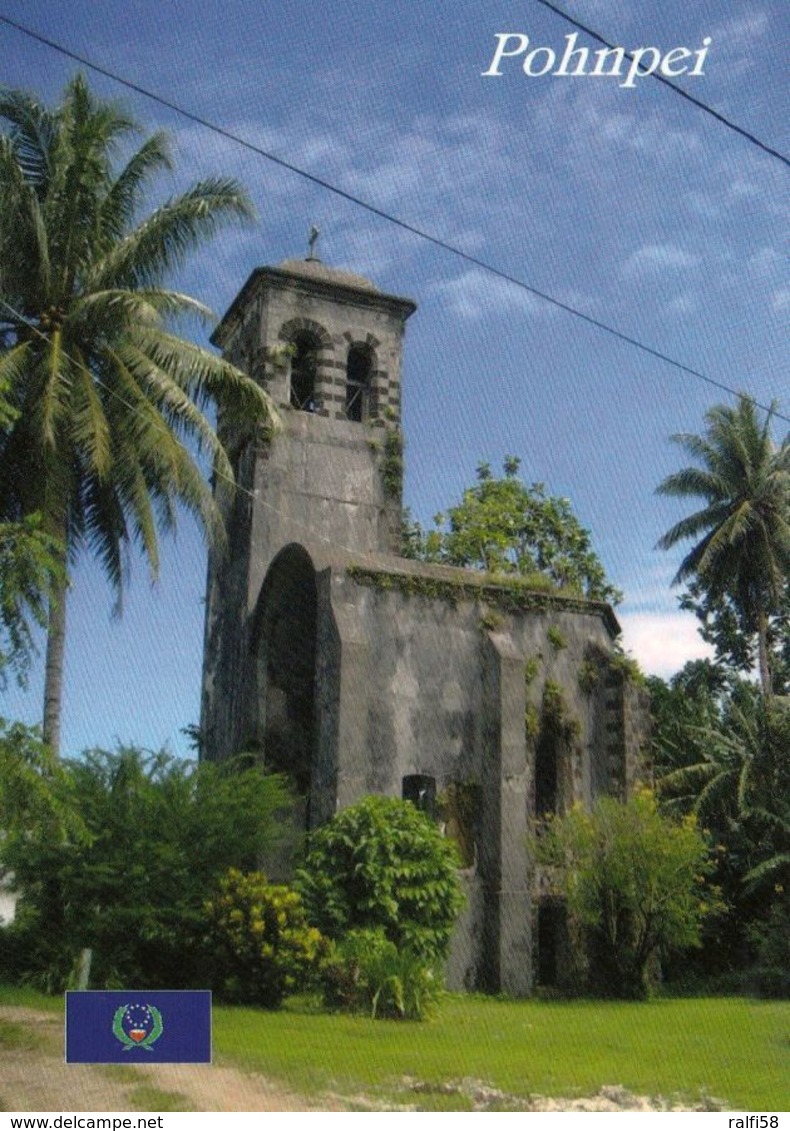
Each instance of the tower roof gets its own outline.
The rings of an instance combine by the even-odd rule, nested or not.
[[[381,292],[370,280],[362,276],[326,265],[316,257],[306,259],[287,259],[277,267],[260,267],[252,272],[211,336],[212,344],[222,348],[254,296],[267,287],[293,288],[334,300],[349,302],[359,306],[385,310],[396,314],[405,321],[417,308],[413,300]]]
[[[279,264],[278,269],[292,275],[297,275],[310,279],[323,281],[332,284],[346,286],[378,293],[378,288],[368,279],[360,275],[329,266],[316,258],[307,259],[288,259]]]

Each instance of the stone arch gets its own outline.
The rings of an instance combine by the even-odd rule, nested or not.
[[[307,802],[306,822],[309,818],[310,793],[312,789],[316,732],[315,690],[317,593],[315,568],[308,552],[300,544],[292,543],[281,550],[270,565],[260,593],[252,638],[257,670],[257,704],[258,732],[267,768],[287,775]]]
[[[319,323],[311,319],[301,317],[297,317],[286,322],[282,325],[278,334],[279,340],[288,343],[292,342],[295,335],[301,332],[307,332],[315,336],[319,343],[321,351],[332,351],[333,345],[332,338],[326,329]]]

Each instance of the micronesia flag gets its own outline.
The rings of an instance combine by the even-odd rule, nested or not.
[[[70,991],[66,993],[66,1063],[111,1063],[134,1064],[167,1063],[211,1063],[211,991],[166,991],[133,989],[120,991]]]

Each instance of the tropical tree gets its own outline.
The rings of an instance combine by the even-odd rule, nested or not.
[[[520,459],[506,455],[503,466],[504,476],[497,479],[486,462],[477,467],[477,484],[466,490],[460,503],[434,518],[436,529],[426,533],[406,516],[405,556],[483,570],[496,574],[508,574],[531,578],[538,582],[546,578],[557,586],[595,600],[618,602],[623,596],[607,579],[603,565],[592,548],[590,534],[578,521],[567,498],[548,495],[543,483],[524,484],[519,477]]]
[[[229,868],[251,869],[267,851],[277,850],[287,832],[281,821],[291,801],[284,781],[247,756],[218,763],[192,763],[165,753],[123,748],[114,753],[93,749],[76,760],[58,760],[22,727],[0,728],[0,771],[12,770],[11,785],[0,788],[0,814],[11,834],[0,839],[0,873],[11,872],[19,897],[15,920],[0,936],[0,973],[61,990],[81,951],[92,950],[91,984],[103,988],[118,983],[176,987],[207,985],[215,960],[205,945],[205,902]],[[3,971],[2,950],[7,945],[15,959],[15,970]]]
[[[595,988],[606,995],[640,998],[648,992],[650,962],[668,949],[700,946],[700,924],[716,902],[715,894],[705,884],[705,877],[711,870],[707,847],[692,817],[676,824],[660,814],[655,798],[646,790],[622,803],[610,797],[600,797],[590,812],[577,805],[564,817],[555,817],[535,844],[539,860],[553,868],[555,880],[565,898],[570,915],[587,930],[591,960],[590,976]]]
[[[723,896],[727,911],[710,920],[704,928],[705,945],[699,958],[690,962],[704,972],[743,969],[755,958],[755,937],[764,929],[773,905],[787,900],[790,876],[790,700],[777,696],[765,699],[755,685],[703,660],[688,664],[667,686],[657,679],[651,680],[653,754],[658,790],[664,812],[678,816],[694,814],[715,847],[715,881]]]
[[[69,82],[61,104],[52,111],[25,92],[0,90],[0,119],[7,125],[0,137],[0,387],[6,387],[14,420],[0,430],[0,519],[16,522],[39,512],[45,533],[64,547],[61,578],[49,604],[43,737],[58,750],[62,670],[66,620],[67,569],[84,548],[98,556],[120,602],[131,544],[140,547],[155,576],[158,565],[158,530],[174,526],[178,503],[195,514],[211,540],[222,536],[219,508],[196,460],[196,448],[209,454],[218,482],[233,482],[230,460],[204,411],[211,404],[254,423],[268,419],[269,401],[259,385],[212,353],[178,336],[173,327],[179,318],[207,319],[211,313],[198,301],[163,286],[161,281],[223,224],[251,216],[251,202],[235,181],[216,177],[202,180],[140,220],[141,206],[156,174],[171,167],[166,136],[156,132],[122,162],[116,158],[138,127],[117,105],[95,99],[81,75]]]
[[[703,436],[684,434],[671,437],[703,466],[686,468],[666,478],[658,488],[658,494],[705,500],[704,507],[675,524],[657,543],[660,548],[669,549],[681,541],[701,537],[681,563],[672,583],[695,580],[714,602],[729,602],[745,631],[757,636],[760,683],[766,697],[772,689],[768,642],[770,620],[786,606],[790,573],[790,438],[778,446],[772,440],[770,428],[773,409],[760,422],[754,400],[742,395],[735,408],[717,405],[706,413],[707,428]]]

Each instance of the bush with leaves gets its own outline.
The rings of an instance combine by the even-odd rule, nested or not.
[[[705,885],[705,877],[711,870],[708,848],[692,816],[677,824],[660,814],[653,794],[644,790],[624,804],[610,797],[599,798],[591,812],[577,807],[564,817],[552,819],[544,835],[535,842],[540,861],[553,867],[570,915],[586,929],[589,945],[591,988],[610,997],[640,998],[648,995],[650,966],[665,949],[699,946],[701,920],[716,907],[717,893]]]
[[[544,483],[524,484],[519,477],[520,460],[512,455],[504,458],[503,477],[496,478],[487,462],[477,465],[477,484],[465,490],[461,501],[444,515],[435,515],[436,528],[427,532],[406,513],[404,517],[403,553],[406,557],[483,570],[490,573],[522,577],[533,587],[542,583],[592,599],[617,603],[623,596],[608,580],[602,563],[593,549],[590,532],[583,527],[575,516],[569,499],[548,495]]]
[[[429,962],[446,957],[454,922],[464,900],[457,873],[458,861],[452,842],[442,837],[437,825],[411,803],[394,798],[370,796],[341,812],[310,837],[306,860],[296,879],[311,921],[327,936],[337,940],[355,928],[380,928],[391,942]]]
[[[214,986],[227,1000],[260,1005],[270,1009],[278,1008],[286,994],[307,986],[315,976],[319,962],[326,952],[326,943],[319,931],[308,924],[300,895],[286,886],[270,884],[262,872],[242,873],[232,868],[221,881],[217,895],[205,905],[208,922],[208,944],[214,960]]]
[[[90,838],[71,790],[67,772],[43,742],[37,729],[0,719],[0,879],[13,888],[19,889],[22,877],[14,875],[14,864],[22,863],[22,874],[28,855],[38,843],[47,842],[54,852],[67,852],[74,846],[86,847]],[[0,981],[13,981],[28,960],[29,941],[11,928],[0,931]],[[39,944],[43,947],[56,943],[53,938],[42,938]]]
[[[81,949],[92,949],[91,986],[97,988],[136,983],[154,987],[187,987],[207,984],[211,960],[203,945],[205,898],[229,867],[254,867],[263,851],[279,839],[279,814],[289,799],[282,781],[266,774],[259,766],[239,761],[193,764],[162,753],[152,754],[128,747],[115,754],[91,750],[80,760],[64,761],[52,783],[57,802],[79,815],[86,834],[82,837],[52,837],[48,823],[30,824],[24,835],[2,842],[2,864],[13,873],[20,895],[15,922],[6,931],[10,941],[17,940],[22,960],[16,974],[56,992],[65,986]]]
[[[333,949],[323,968],[322,979],[325,1003],[331,1008],[352,1012],[367,1012],[374,1018],[425,1020],[434,1014],[443,993],[441,972],[434,966],[407,949],[400,949],[388,939],[382,928],[351,930]]]

